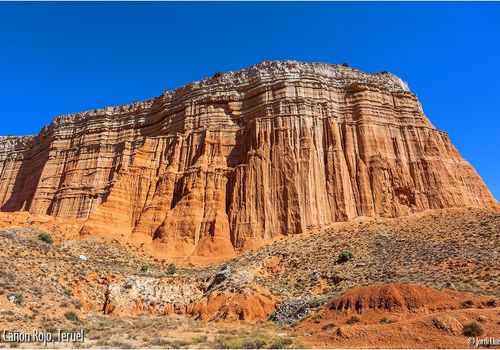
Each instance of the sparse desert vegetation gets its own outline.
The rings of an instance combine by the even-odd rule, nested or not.
[[[484,330],[482,326],[477,322],[474,321],[466,323],[463,327],[463,334],[467,336],[473,337],[477,337],[483,334]]]
[[[42,232],[38,234],[37,238],[41,241],[46,243],[51,244],[53,243],[53,240],[51,235],[45,232]]]
[[[497,265],[498,257],[491,244],[499,239],[500,214],[478,209],[463,209],[428,212],[400,219],[373,219],[337,224],[321,232],[293,236],[237,257],[222,264],[178,267],[171,262],[153,258],[136,247],[95,238],[79,240],[57,238],[52,244],[38,238],[41,232],[34,228],[8,228],[0,230],[0,243],[11,248],[0,253],[0,290],[2,327],[36,327],[54,332],[58,329],[86,329],[86,346],[98,347],[235,348],[290,348],[331,345],[346,346],[348,339],[358,339],[356,334],[364,334],[366,344],[377,347],[376,333],[380,327],[391,335],[399,327],[426,330],[428,336],[421,335],[423,348],[443,344],[465,345],[466,336],[488,336],[498,331],[498,309],[499,277]],[[330,312],[331,302],[347,291],[363,286],[382,283],[409,283],[465,293],[450,309],[429,314],[389,312],[385,313],[363,310],[340,317]],[[181,286],[185,283],[203,284],[199,292],[183,291],[203,301],[204,295],[227,295],[227,301],[251,310],[252,301],[239,298],[246,293],[262,299],[267,292],[275,306],[261,315],[243,312],[238,316],[237,309],[223,309],[209,318],[198,318],[174,307],[163,316],[152,295],[169,286]],[[111,285],[117,286],[118,297],[127,298],[127,289],[139,293],[140,305],[131,300],[130,309],[123,313],[118,310],[129,302],[124,298],[122,304],[106,305]],[[232,313],[242,321],[223,321]],[[338,260],[344,254],[347,258],[341,264]]]

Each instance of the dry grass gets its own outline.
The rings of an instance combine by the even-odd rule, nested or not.
[[[476,209],[459,209],[428,212],[401,219],[371,219],[348,223],[339,223],[321,232],[293,236],[226,262],[232,269],[251,277],[251,282],[268,288],[283,301],[299,297],[309,298],[311,308],[317,308],[350,288],[367,284],[404,282],[421,284],[437,288],[448,286],[498,297],[500,293],[500,273],[498,268],[500,236],[500,213]],[[137,347],[192,348],[221,347],[300,347],[293,329],[269,322],[262,325],[209,323],[182,317],[161,317],[145,315],[123,316],[103,316],[101,312],[108,284],[134,274],[163,277],[169,265],[115,242],[107,243],[99,239],[81,240],[68,240],[50,245],[36,239],[39,231],[31,228],[0,229],[0,245],[9,248],[0,251],[0,327],[31,330],[35,328],[47,330],[85,328],[87,341],[83,346],[124,348]],[[177,269],[175,278],[206,280],[220,270],[221,263],[208,266]],[[338,256],[344,250],[353,251],[354,259],[338,263]],[[7,298],[22,294],[22,303],[11,303]],[[376,323],[386,326],[396,320],[379,318]],[[331,322],[324,331],[331,331],[340,327]],[[241,290],[236,281],[229,289]],[[147,271],[140,271],[143,264],[150,264]],[[465,302],[464,311],[475,306]],[[79,260],[79,255],[87,256],[87,260]],[[362,321],[346,327],[357,327]],[[497,304],[492,297],[492,308]]]

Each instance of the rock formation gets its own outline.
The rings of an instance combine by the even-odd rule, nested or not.
[[[499,206],[479,176],[451,144],[447,134],[434,128],[424,114],[417,98],[399,78],[389,73],[367,74],[348,67],[319,63],[307,64],[291,61],[262,62],[245,70],[195,82],[147,101],[73,114],[60,116],[34,137],[4,137],[0,139],[0,205],[2,211],[24,211],[84,222],[81,233],[105,235],[117,239],[149,244],[167,257],[230,257],[242,250],[253,248],[283,235],[296,234],[360,216],[396,217],[428,209],[471,206],[490,208]]]
[[[161,278],[145,276],[131,276],[125,280],[110,283],[105,296],[104,305],[100,304],[99,300],[93,300],[94,304],[89,307],[96,311],[102,310],[106,314],[128,314],[142,312],[147,312],[153,315],[186,315],[202,320],[223,321],[266,321],[269,314],[273,312],[280,299],[266,289],[252,282],[254,276],[249,276],[245,273],[237,273],[232,276],[223,280],[209,279],[208,284],[196,279],[186,279],[179,276],[172,277],[167,276]]]

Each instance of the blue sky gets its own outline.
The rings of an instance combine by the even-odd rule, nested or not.
[[[436,127],[448,132],[453,143],[484,179],[496,197],[500,199],[500,125],[500,3],[204,3],[73,3],[0,3],[0,135],[20,135],[36,133],[57,115],[152,98],[162,92],[211,75],[216,71],[238,70],[264,60],[291,59],[309,62],[349,63],[353,67],[369,72],[388,70],[400,76],[419,97],[426,113]]]

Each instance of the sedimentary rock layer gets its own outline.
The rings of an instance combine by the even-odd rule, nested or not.
[[[424,114],[417,98],[399,78],[389,73],[367,74],[348,67],[318,63],[308,64],[291,61],[263,62],[244,70],[195,82],[147,101],[58,117],[35,137],[5,137],[0,140],[0,202],[2,211],[26,211],[85,222],[82,233],[104,234],[120,239],[153,244],[156,249],[171,257],[200,256],[230,257],[238,251],[258,246],[281,235],[295,234],[359,216],[396,217],[428,209],[471,206],[490,208],[499,206],[479,176],[451,144],[447,134],[434,128]]]

